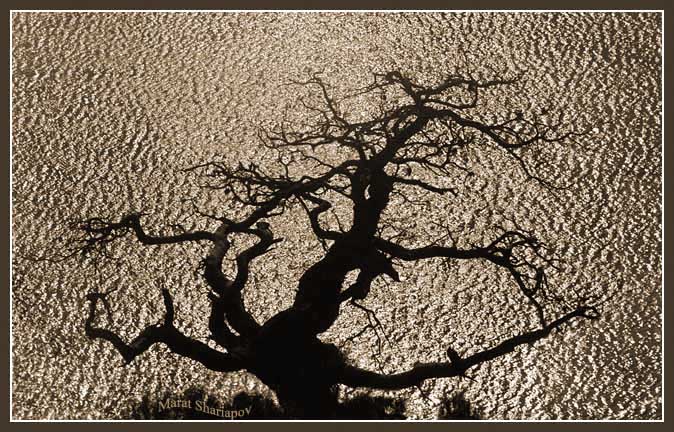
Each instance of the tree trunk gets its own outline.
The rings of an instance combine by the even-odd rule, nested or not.
[[[336,419],[337,409],[338,394],[336,386],[305,385],[308,383],[300,383],[300,385],[277,389],[276,392],[280,404],[287,418],[302,419]]]
[[[343,359],[337,347],[322,342],[311,332],[307,330],[305,312],[292,307],[280,313],[265,324],[253,342],[254,364],[247,369],[254,374],[275,392],[287,416],[293,418],[334,418],[336,414],[337,396],[336,385],[339,372],[343,366]]]

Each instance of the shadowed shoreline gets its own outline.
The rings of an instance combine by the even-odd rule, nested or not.
[[[146,395],[139,401],[134,402],[124,414],[124,418],[136,420],[250,420],[289,419],[275,401],[258,394],[238,393],[228,401],[224,401],[212,395],[207,394],[202,388],[192,387],[179,394],[167,392],[158,397]],[[336,419],[341,420],[407,420],[406,403],[405,399],[363,394],[339,403]],[[481,411],[465,399],[464,393],[460,392],[442,400],[437,411],[437,419],[446,420],[476,420],[481,418]]]

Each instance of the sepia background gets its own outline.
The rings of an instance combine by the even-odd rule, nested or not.
[[[180,169],[209,160],[269,162],[257,146],[257,126],[278,120],[297,94],[286,82],[320,71],[338,94],[366,84],[374,71],[398,69],[428,82],[454,71],[524,73],[521,84],[487,95],[485,109],[498,113],[517,105],[525,112],[547,108],[591,133],[565,148],[532,155],[558,167],[545,175],[573,186],[558,195],[525,181],[517,165],[492,149],[476,148],[465,160],[479,175],[458,185],[459,196],[421,210],[402,206],[394,210],[405,220],[441,220],[455,228],[455,237],[478,241],[490,229],[512,218],[558,248],[568,264],[552,283],[604,292],[609,298],[600,321],[577,323],[548,339],[470,371],[473,379],[443,379],[389,395],[405,399],[409,418],[435,419],[441,399],[461,393],[485,419],[658,419],[661,414],[661,81],[660,70],[661,18],[659,14],[479,13],[450,14],[432,13],[177,13],[14,13],[12,21],[13,340],[12,407],[14,419],[119,419],[144,396],[178,395],[192,386],[225,400],[242,391],[270,395],[254,376],[244,373],[218,374],[156,346],[126,366],[109,344],[85,338],[86,292],[119,288],[111,299],[115,321],[101,321],[128,338],[162,317],[159,283],[169,286],[176,300],[177,324],[186,334],[206,340],[207,288],[195,271],[206,246],[143,247],[124,240],[112,250],[121,259],[96,265],[76,259],[60,263],[34,260],[57,252],[60,234],[67,218],[101,216],[116,218],[129,211],[145,211],[149,232],[168,233],[172,224],[207,228],[206,221],[188,217],[190,206],[182,198],[197,196],[203,204],[225,209],[229,203],[220,197],[199,192],[195,179]],[[361,312],[345,306],[343,316],[323,338],[342,346],[349,359],[366,368],[400,371],[418,361],[442,360],[448,343],[466,353],[493,345],[504,336],[534,324],[507,276],[483,263],[429,261],[402,267],[403,284],[377,285],[365,303],[376,310],[390,340],[378,356],[373,332],[345,342],[367,323]],[[260,321],[292,303],[296,279],[321,253],[299,212],[271,221],[275,234],[287,240],[256,263],[244,300]],[[343,388],[345,399],[360,393]]]

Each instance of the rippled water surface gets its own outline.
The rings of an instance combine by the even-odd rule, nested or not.
[[[476,150],[470,162],[478,174],[458,197],[436,202],[420,212],[401,207],[395,211],[422,226],[439,217],[454,227],[458,236],[477,242],[488,229],[512,217],[558,247],[569,265],[552,283],[617,294],[604,307],[601,321],[577,323],[544,341],[482,366],[468,379],[438,380],[404,392],[409,417],[434,419],[440,397],[461,391],[485,419],[654,419],[661,415],[661,256],[660,18],[659,14],[144,14],[18,13],[13,18],[13,416],[20,419],[117,419],[144,395],[157,395],[197,386],[224,399],[241,390],[268,392],[253,376],[243,373],[219,375],[156,346],[126,367],[109,345],[84,337],[85,294],[92,289],[122,288],[112,302],[115,321],[106,323],[128,337],[162,316],[158,279],[171,286],[176,301],[179,327],[191,336],[206,338],[207,289],[195,271],[204,250],[195,245],[144,249],[123,240],[113,252],[124,258],[95,270],[77,260],[58,264],[28,259],[49,252],[59,227],[68,216],[117,216],[132,210],[145,210],[152,232],[168,232],[170,223],[205,223],[183,218],[190,206],[180,200],[198,193],[194,179],[178,170],[211,159],[265,161],[257,146],[256,126],[281,117],[284,106],[297,95],[283,83],[321,70],[338,92],[366,84],[371,70],[397,69],[428,79],[468,66],[475,72],[526,72],[521,85],[487,97],[485,109],[519,106],[528,112],[547,107],[592,133],[566,148],[539,154],[557,168],[553,176],[574,186],[558,195],[526,182],[517,166],[496,151]],[[447,343],[465,352],[492,345],[500,336],[534,323],[506,275],[482,263],[444,263],[432,260],[401,268],[402,284],[376,286],[367,302],[378,314],[391,339],[381,356],[387,371],[400,371],[418,361],[442,360]],[[294,284],[304,268],[321,255],[303,219],[292,213],[271,223],[276,235],[287,239],[270,256],[256,263],[245,301],[260,320],[291,304]],[[340,344],[366,324],[361,312],[345,306],[344,315],[324,338]],[[348,358],[374,369],[371,333],[343,346]],[[227,206],[226,200],[201,194],[202,201]]]

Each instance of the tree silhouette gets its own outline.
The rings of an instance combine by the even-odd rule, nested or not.
[[[74,237],[63,257],[85,254],[105,257],[108,244],[129,235],[145,246],[197,242],[210,245],[199,269],[210,289],[209,335],[222,350],[185,335],[174,326],[174,304],[168,287],[162,289],[165,311],[163,323],[148,326],[129,343],[112,331],[95,325],[100,303],[107,307],[109,293],[90,292],[86,335],[109,342],[128,363],[157,343],[165,344],[173,353],[193,359],[211,370],[223,372],[245,370],[255,375],[275,392],[287,417],[326,418],[335,417],[338,385],[391,390],[417,386],[427,380],[464,376],[470,369],[514,351],[518,346],[544,339],[573,319],[597,319],[599,296],[556,289],[548,283],[547,274],[561,265],[561,259],[531,232],[516,225],[501,229],[491,241],[466,247],[454,239],[447,225],[437,223],[448,235],[415,248],[402,242],[403,230],[386,217],[386,210],[393,196],[402,198],[400,206],[415,205],[405,197],[412,188],[425,193],[428,200],[438,195],[460,194],[460,176],[475,175],[456,158],[458,153],[473,146],[492,146],[504,152],[534,185],[553,191],[564,188],[544,176],[541,168],[528,162],[525,151],[565,144],[581,135],[568,125],[517,112],[492,122],[478,110],[485,92],[516,84],[521,77],[485,79],[453,74],[434,84],[423,84],[397,71],[374,75],[370,84],[340,99],[332,95],[334,89],[318,74],[290,84],[304,90],[311,89],[310,96],[298,96],[296,107],[302,114],[295,119],[289,114],[275,126],[260,129],[259,137],[266,148],[279,154],[276,165],[270,169],[254,163],[233,165],[212,161],[186,169],[200,178],[202,187],[222,193],[242,211],[235,218],[224,208],[212,215],[195,207],[195,213],[212,225],[212,230],[180,231],[168,236],[147,233],[140,213],[125,214],[117,219],[91,218],[72,222]],[[317,338],[334,324],[345,301],[366,311],[373,327],[377,325],[376,315],[362,304],[377,277],[399,282],[397,267],[403,262],[429,259],[484,260],[507,272],[536,317],[537,327],[503,340],[489,348],[464,355],[446,346],[447,361],[415,364],[411,369],[391,375],[356,367],[336,347]],[[243,297],[253,260],[259,259],[284,239],[275,237],[270,221],[284,216],[290,208],[303,209],[313,232],[326,252],[300,276],[293,304],[261,323],[247,310]],[[235,237],[255,238],[255,242],[235,255],[236,275],[228,278],[222,268]],[[335,217],[331,210],[346,203],[350,209],[350,223]],[[347,102],[369,104],[365,110],[345,110]],[[350,272],[358,272],[352,284],[345,283]]]

